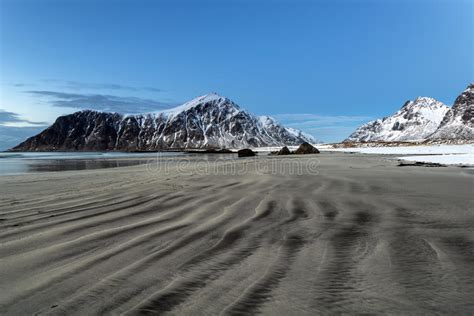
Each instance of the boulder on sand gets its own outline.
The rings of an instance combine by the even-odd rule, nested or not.
[[[291,153],[287,146],[284,146],[283,148],[276,153],[276,155],[290,155]]]
[[[237,152],[238,153],[238,157],[251,157],[256,156],[256,153],[250,149],[242,149]]]
[[[319,150],[310,144],[306,142],[303,142],[295,152],[294,150],[294,154],[316,154],[320,153]]]

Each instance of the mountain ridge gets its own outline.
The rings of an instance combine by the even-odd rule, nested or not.
[[[229,99],[214,93],[210,93],[191,100],[177,107],[145,114],[129,115],[88,110],[84,110],[60,117],[48,128],[11,149],[11,151],[133,151],[138,150],[145,151],[173,149],[234,148],[291,145],[298,145],[303,142],[315,142],[314,138],[308,136],[301,132],[297,135],[293,129],[288,129],[269,116],[258,117],[251,114]]]
[[[389,116],[366,123],[355,130],[348,138],[342,142],[347,143],[392,142],[420,142],[453,143],[474,141],[474,85],[471,83],[456,99],[452,107],[449,107],[431,97],[418,97],[412,101],[408,101],[395,113]]]
[[[405,102],[403,106],[395,113],[389,116],[369,122],[361,126],[347,138],[344,142],[365,142],[388,141],[416,141],[423,140],[434,132],[438,127],[449,108],[441,102],[429,97],[418,97],[414,100]]]
[[[446,114],[437,130],[429,137],[429,141],[440,141],[453,139],[454,140],[474,140],[474,85],[472,82],[456,99],[453,106]]]

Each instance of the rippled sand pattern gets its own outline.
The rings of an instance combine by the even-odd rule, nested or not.
[[[248,172],[239,176],[198,174],[190,165],[186,172],[150,172],[145,165],[112,169],[0,177],[0,315],[114,315],[121,314],[232,315],[255,314],[277,315],[360,314],[474,314],[474,236],[473,175],[460,168],[396,167],[396,162],[377,157],[337,153],[319,155],[319,175],[290,175],[288,170],[275,174],[257,172],[250,164]],[[280,158],[260,157],[260,163],[276,166]],[[251,160],[238,160],[237,164],[246,164]]]

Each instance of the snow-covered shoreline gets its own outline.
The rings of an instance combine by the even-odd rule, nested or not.
[[[472,166],[474,166],[474,154],[445,154],[445,155],[413,156],[408,156],[398,157],[398,159],[409,161],[428,163],[436,163],[448,165]]]
[[[430,145],[408,146],[396,146],[392,147],[387,146],[373,147],[361,147],[339,148],[334,148],[329,145],[321,145],[317,148],[324,151],[330,151],[353,152],[372,154],[380,154],[395,155],[399,154],[404,155],[428,155],[451,154],[465,154],[474,153],[474,144],[466,144],[464,145]]]
[[[336,152],[359,153],[368,154],[389,155],[396,156],[395,159],[417,162],[430,162],[451,165],[474,166],[474,144],[456,145],[420,145],[416,146],[372,147],[335,148],[331,145],[327,144],[313,144],[322,152]],[[253,148],[255,151],[264,153],[281,150],[281,147],[265,147]],[[288,146],[290,150],[294,150],[299,146]]]
[[[369,147],[347,148],[333,148],[327,145],[317,147],[322,151],[353,152],[357,153],[372,154],[395,155],[402,155],[397,157],[397,159],[418,162],[428,162],[452,165],[474,166],[474,144],[468,144],[464,145],[430,145],[410,146],[388,147]]]

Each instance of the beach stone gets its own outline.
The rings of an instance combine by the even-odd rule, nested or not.
[[[321,152],[316,148],[310,144],[304,141],[294,153],[295,154],[317,154]]]
[[[250,149],[242,149],[238,151],[238,157],[251,157],[256,156],[256,153]]]
[[[284,146],[281,150],[276,153],[276,155],[290,155],[291,153],[287,146]]]

